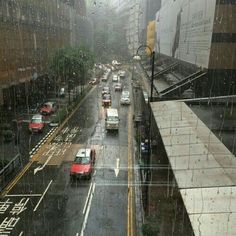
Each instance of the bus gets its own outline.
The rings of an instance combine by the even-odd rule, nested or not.
[[[117,130],[118,132],[119,128],[119,117],[117,109],[112,108],[108,108],[110,109],[107,109],[106,114],[105,123],[105,127],[107,131],[110,130]]]

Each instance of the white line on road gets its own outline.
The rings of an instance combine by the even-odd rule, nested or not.
[[[83,215],[85,213],[89,198],[90,198],[90,195],[93,184],[93,182],[91,182],[90,185],[89,189],[85,203],[83,210]]]
[[[117,177],[119,173],[120,160],[121,159],[117,158],[116,163],[116,168],[114,169],[115,173],[116,178]]]
[[[43,195],[41,194],[8,194],[5,196],[10,197],[32,197],[30,196],[34,197],[38,197]]]
[[[23,231],[20,231],[22,232],[18,235],[21,236],[23,235]]]
[[[90,211],[92,200],[94,193],[96,184],[94,182],[93,185],[91,196],[89,200],[89,202],[85,216],[84,220],[80,234],[80,236],[83,236],[84,235],[84,231],[86,227],[89,213]]]
[[[53,156],[54,155],[50,155],[46,161],[43,165],[38,167],[34,169],[34,175],[39,171],[43,170],[45,166],[46,166]]]
[[[45,195],[53,181],[54,180],[51,180],[48,185],[41,197],[38,202],[33,211],[35,212],[36,211],[38,207]]]

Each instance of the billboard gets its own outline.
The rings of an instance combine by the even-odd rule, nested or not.
[[[157,26],[156,45],[156,51],[169,56],[206,68],[208,68],[211,45],[211,41],[213,28],[216,0],[164,0],[161,9],[156,15]]]
[[[147,28],[147,39],[146,43],[150,48],[152,52],[154,50],[155,42],[155,37],[156,31],[155,33],[156,27],[156,22],[154,21],[149,21]],[[151,54],[150,50],[146,50],[146,52],[149,56]]]

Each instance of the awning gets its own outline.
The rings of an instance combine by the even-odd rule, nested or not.
[[[236,208],[236,158],[214,134],[208,128],[184,102],[172,101],[160,102],[151,103],[152,112],[160,132],[167,155],[180,191],[194,231],[195,235],[207,236],[212,235],[226,235],[230,236],[236,235],[236,212],[234,208]]]

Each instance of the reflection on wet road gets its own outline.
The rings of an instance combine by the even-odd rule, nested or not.
[[[39,152],[39,156],[22,177],[5,197],[1,200],[0,211],[1,232],[8,231],[14,235],[125,235],[127,231],[127,209],[128,153],[128,117],[129,107],[121,107],[119,103],[120,93],[114,91],[112,82],[108,80],[112,93],[112,107],[117,108],[119,112],[120,122],[119,133],[111,132],[107,133],[104,127],[105,110],[101,105],[101,94],[102,86],[100,85],[92,91],[81,106],[68,123],[60,132],[51,144],[45,145],[44,150]],[[95,148],[97,154],[94,172],[91,180],[81,180],[71,181],[69,176],[70,166],[78,149],[87,147],[91,147]],[[129,84],[127,81],[123,81],[127,90]]]

